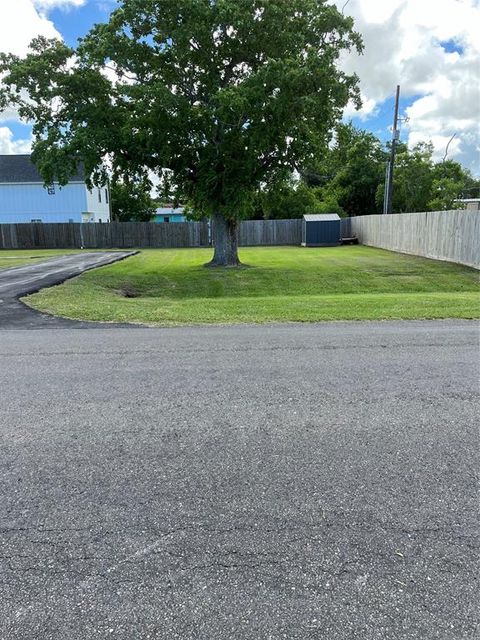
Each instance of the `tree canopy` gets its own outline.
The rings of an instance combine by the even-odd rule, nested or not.
[[[120,222],[127,221],[139,221],[143,222],[152,220],[156,209],[156,203],[151,194],[151,184],[148,180],[132,181],[121,181],[115,178],[111,183],[110,187],[112,212],[113,219]]]
[[[343,73],[336,62],[343,51],[362,48],[361,37],[353,30],[353,21],[324,0],[122,0],[106,24],[96,25],[74,50],[58,40],[35,39],[26,58],[4,55],[0,58],[0,71],[5,73],[2,103],[16,105],[22,117],[34,122],[33,157],[46,181],[56,178],[64,184],[80,161],[96,182],[106,179],[106,159],[120,175],[136,180],[150,170],[162,176],[165,187],[190,203],[198,216],[212,216],[216,227],[214,264],[237,264],[237,220],[252,214],[258,189],[271,187],[326,149],[332,130],[349,99],[359,104],[356,76]]]
[[[256,217],[300,217],[305,213],[335,212],[345,216],[352,216],[382,213],[383,205],[386,165],[389,149],[374,134],[357,128],[350,123],[340,123],[336,126],[333,142],[328,149],[300,170],[300,180],[292,181],[292,175],[283,184],[261,195]],[[394,177],[394,213],[453,209],[462,206],[458,199],[465,195],[476,195],[480,186],[480,180],[474,178],[469,171],[453,160],[433,161],[433,146],[429,143],[421,143],[410,149],[405,143],[398,143]]]
[[[433,144],[423,142],[416,145],[411,149],[404,143],[399,143],[395,165],[393,199],[393,210],[397,213],[456,209],[462,205],[456,200],[461,197],[465,190],[480,182],[472,177],[470,172],[454,160],[448,160],[437,162],[433,161]],[[378,185],[376,199],[377,206],[381,211],[381,205],[383,201],[383,182]]]
[[[304,174],[306,182],[321,189],[316,194],[322,202],[329,203],[332,211],[340,211],[349,216],[360,215],[375,213],[375,197],[378,185],[384,177],[387,155],[380,140],[372,134],[355,127],[350,123],[339,123],[335,129],[334,141],[332,145],[315,164],[309,167]]]

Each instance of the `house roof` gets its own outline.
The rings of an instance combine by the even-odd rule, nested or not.
[[[307,214],[302,217],[308,222],[319,221],[333,221],[340,220],[340,218],[338,214],[334,213],[328,213],[326,214]]]
[[[184,211],[184,207],[173,208],[173,206],[171,207],[160,207],[156,209],[156,215],[182,215]]]
[[[30,155],[0,155],[0,183],[39,183],[43,185],[44,181],[31,159]],[[84,176],[83,171],[80,167],[76,174],[70,178],[70,182],[84,182]]]

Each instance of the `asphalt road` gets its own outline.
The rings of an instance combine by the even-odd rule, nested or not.
[[[383,640],[478,639],[478,513],[479,434],[478,429],[478,324],[466,321],[358,323],[221,328],[0,331],[1,455],[0,639],[4,640],[177,639],[225,640],[338,639]]]
[[[18,298],[35,292],[42,288],[58,284],[87,270],[112,263],[137,253],[133,251],[106,251],[104,252],[85,252],[60,256],[46,261],[37,262],[14,268],[0,270],[0,328],[7,328],[70,327],[82,328],[86,323],[79,323],[38,313],[19,302]]]

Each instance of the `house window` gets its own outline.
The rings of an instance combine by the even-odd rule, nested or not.
[[[163,221],[167,223],[171,222],[170,221],[170,217],[168,216],[164,216],[164,217]]]
[[[108,205],[108,189],[105,189],[105,201]]]
[[[98,201],[100,204],[102,200],[101,199],[101,190],[102,189],[98,188]]]
[[[40,219],[31,219],[31,222],[34,223],[40,223],[43,221]]]
[[[54,184],[51,184],[47,186],[47,191],[48,195],[55,195],[55,188]]]

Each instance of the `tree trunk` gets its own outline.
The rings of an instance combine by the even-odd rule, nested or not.
[[[214,267],[235,267],[241,265],[238,255],[238,233],[239,229],[237,220],[226,219],[222,214],[217,213],[212,217],[213,227],[214,255],[211,261],[205,266]]]

